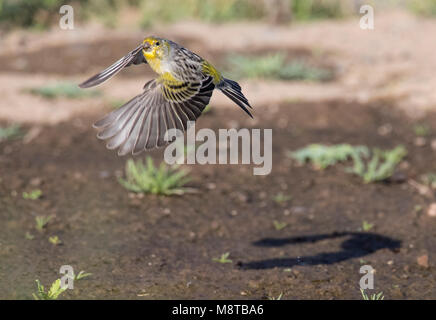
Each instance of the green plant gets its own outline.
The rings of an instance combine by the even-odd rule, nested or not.
[[[328,18],[330,19],[343,17],[351,13],[350,9],[347,10],[345,5],[343,4],[347,2],[343,0],[328,0],[330,1],[322,0],[292,0],[292,7],[293,17],[297,20],[303,20],[324,19]]]
[[[287,80],[297,80],[318,81],[322,81],[330,79],[332,75],[330,71],[308,65],[305,61],[295,61],[288,63],[286,61],[286,54],[282,52],[258,56],[230,55],[227,60],[233,77],[238,78],[273,78]]]
[[[25,238],[28,240],[33,240],[34,238],[34,236],[28,232],[25,233]]]
[[[423,175],[422,174],[420,178],[422,182],[423,183],[428,186],[434,189],[436,189],[436,173],[427,173]]]
[[[53,244],[54,245],[60,245],[62,243],[58,236],[53,236],[49,237],[49,242]]]
[[[275,220],[274,219],[273,224],[276,230],[279,230],[277,231],[284,229],[287,225],[288,224],[284,222],[280,222]]]
[[[294,159],[301,164],[305,163],[307,161],[311,162],[316,168],[320,169],[324,169],[337,163],[341,161],[344,161],[350,158],[356,157],[367,156],[369,152],[368,148],[364,146],[352,146],[348,144],[342,144],[330,146],[327,146],[319,144],[311,144],[311,145],[293,152],[288,152],[286,155]]]
[[[427,16],[435,16],[436,14],[436,1],[432,0],[413,0],[411,1],[407,1],[406,3],[408,8],[413,12],[418,15]]]
[[[280,192],[274,196],[273,199],[276,203],[281,204],[282,204],[292,199],[292,197],[288,195],[284,195],[284,194]]]
[[[42,286],[40,282],[38,279],[36,280],[38,292],[32,294],[35,300],[56,300],[59,296],[61,294],[67,289],[67,287],[63,288],[61,288],[61,281],[62,280],[58,279],[54,282],[52,284],[48,292],[45,292],[45,289],[43,285]]]
[[[23,136],[23,133],[20,126],[16,124],[5,127],[0,127],[0,142],[2,142],[8,140],[12,140],[17,139]]]
[[[91,97],[101,95],[101,92],[97,90],[88,90],[90,91],[80,89],[75,83],[63,82],[65,83],[59,83],[57,84],[44,86],[36,88],[33,88],[29,90],[31,94],[39,95],[45,98],[52,99],[60,97],[64,97],[72,99],[75,99],[87,97]]]
[[[268,296],[268,300],[281,300],[283,296],[283,293],[280,293],[279,296],[276,297],[272,296]]]
[[[24,200],[25,199],[36,200],[40,198],[42,195],[42,191],[40,189],[36,189],[29,192],[23,192],[22,196]]]
[[[52,218],[52,216],[38,216],[35,218],[36,222],[36,229],[41,232],[42,232],[48,223]]]
[[[354,166],[352,168],[348,168],[347,171],[358,175],[363,178],[364,183],[367,183],[384,180],[388,178],[393,174],[396,167],[407,154],[407,151],[404,146],[397,146],[396,148],[389,150],[384,151],[379,149],[373,149],[372,156],[368,161],[367,166],[365,163],[363,158],[359,155],[353,154],[352,157],[354,162]]]
[[[365,289],[360,289],[362,296],[364,300],[384,300],[384,297],[383,292],[380,292],[376,294],[373,294],[369,296],[368,295],[364,290]]]
[[[427,136],[429,135],[431,131],[429,126],[425,124],[418,124],[413,127],[415,135],[420,136]]]
[[[92,273],[85,273],[83,270],[81,271],[76,275],[74,275],[74,280],[79,280],[83,279],[92,275]]]
[[[126,174],[126,179],[119,178],[120,184],[128,190],[138,193],[146,193],[166,195],[181,194],[186,193],[186,188],[182,188],[189,180],[187,171],[178,168],[178,166],[168,167],[162,162],[159,167],[155,167],[152,160],[149,156],[146,161],[146,166],[140,159],[136,163],[131,159],[127,160],[125,172]]]
[[[363,221],[362,226],[362,230],[366,232],[371,230],[373,228],[374,224],[368,223],[367,221]]]
[[[232,260],[228,259],[230,253],[228,252],[227,252],[223,254],[218,258],[213,258],[213,261],[218,262],[223,264],[228,263],[232,263]]]

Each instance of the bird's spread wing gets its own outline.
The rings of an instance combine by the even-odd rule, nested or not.
[[[107,149],[113,149],[119,148],[118,155],[125,155],[131,152],[135,154],[148,149],[165,145],[172,141],[165,141],[165,133],[170,129],[175,128],[185,131],[187,127],[187,122],[196,120],[209,102],[214,86],[212,77],[206,77],[196,82],[182,82],[168,81],[161,78],[149,81],[144,87],[144,92],[134,98],[118,109],[114,111],[95,123],[94,127],[100,130],[97,137],[103,140],[107,140]]]
[[[80,88],[87,88],[95,86],[111,78],[112,77],[124,68],[130,66],[131,64],[135,64],[146,63],[146,61],[142,53],[143,46],[142,44],[136,48],[107,68],[99,73],[95,75],[79,85]]]

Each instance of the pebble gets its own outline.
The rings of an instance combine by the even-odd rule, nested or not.
[[[427,141],[426,140],[424,137],[416,137],[414,140],[415,147],[416,146],[421,147],[425,146]]]
[[[418,265],[423,266],[421,267],[428,268],[429,266],[428,259],[428,255],[426,254],[424,255],[423,255],[417,258],[417,261]]]
[[[382,136],[385,136],[391,133],[393,128],[391,124],[387,123],[379,127],[377,131],[378,131],[378,134]]]
[[[431,142],[431,147],[433,151],[436,151],[436,139],[433,139]]]
[[[436,217],[436,203],[431,203],[427,211],[427,215],[431,217]]]
[[[436,151],[436,139],[432,139],[431,143],[431,147],[433,151]]]
[[[31,186],[40,186],[42,183],[42,179],[38,177],[34,177],[36,178],[32,178],[29,183],[30,183]]]

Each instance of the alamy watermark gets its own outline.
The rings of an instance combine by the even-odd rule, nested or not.
[[[73,30],[74,28],[74,10],[72,6],[68,5],[64,5],[60,7],[59,12],[61,15],[61,17],[59,21],[59,27],[63,30]]]
[[[359,25],[361,29],[366,30],[373,30],[374,28],[374,8],[370,5],[364,5],[360,7],[360,13],[365,15],[360,18]]]
[[[60,278],[61,283],[60,286],[63,290],[67,288],[71,290],[74,289],[74,284],[75,276],[73,267],[69,265],[62,265],[60,268],[59,273],[64,275]]]
[[[259,166],[253,168],[253,175],[267,175],[271,172],[272,166],[272,129],[253,129],[249,130],[244,128],[238,130],[234,129],[219,129],[217,140],[216,133],[211,129],[206,128],[200,129],[196,134],[195,127],[195,122],[189,120],[186,138],[186,143],[182,130],[176,129],[171,129],[166,132],[165,137],[165,141],[170,141],[176,138],[174,142],[167,146],[164,153],[164,160],[168,165],[177,164],[253,164]],[[261,137],[261,131],[263,131],[263,137]],[[198,146],[197,142],[202,142]]]
[[[375,270],[372,266],[368,265],[362,265],[359,271],[362,274],[364,274],[359,281],[360,289],[364,290],[367,289],[374,289],[374,278]]]

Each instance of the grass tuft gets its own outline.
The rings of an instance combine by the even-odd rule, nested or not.
[[[40,198],[42,195],[42,191],[40,189],[36,189],[29,192],[23,192],[22,196],[24,200],[25,199],[36,200]]]
[[[127,160],[125,171],[126,179],[120,178],[119,181],[122,186],[128,190],[138,193],[145,193],[161,195],[180,195],[185,193],[187,189],[182,187],[191,180],[187,176],[189,172],[178,168],[178,166],[169,167],[162,162],[159,167],[154,166],[153,160],[149,157],[147,157],[145,166],[140,159],[136,162],[131,159]]]
[[[218,262],[223,264],[228,263],[232,263],[232,260],[228,258],[230,254],[231,253],[227,252],[223,254],[218,258],[213,258],[213,261]]]
[[[20,126],[15,124],[5,127],[0,127],[0,142],[6,141],[9,140],[13,140],[21,138],[23,135],[23,133]]]
[[[101,92],[97,90],[84,90],[80,89],[76,83],[65,82],[63,83],[59,83],[57,84],[44,86],[30,89],[29,92],[33,94],[41,96],[48,99],[52,99],[61,97],[65,97],[71,99],[76,99],[89,97],[93,97],[101,95]]]
[[[288,152],[288,156],[296,160],[298,163],[303,164],[308,161],[314,165],[318,169],[324,169],[337,163],[348,159],[354,157],[368,156],[369,152],[368,148],[364,146],[352,146],[348,144],[342,144],[329,146],[318,144],[313,144],[293,152]]]
[[[384,297],[383,292],[380,292],[376,294],[369,295],[366,293],[365,293],[364,289],[360,289],[362,296],[364,300],[384,300]]]
[[[274,196],[273,199],[277,204],[283,204],[288,201],[292,199],[292,196],[283,194],[283,193],[280,192]]]
[[[286,62],[286,55],[282,52],[270,54],[259,56],[229,55],[228,62],[231,70],[230,74],[235,78],[267,78],[287,80],[312,81],[325,81],[331,79],[332,75],[329,70],[311,66],[302,60],[290,62]]]
[[[405,147],[400,145],[393,149],[384,151],[379,149],[373,148],[372,157],[368,160],[366,166],[363,159],[358,155],[352,155],[354,166],[346,170],[350,172],[358,175],[363,178],[364,183],[376,182],[377,181],[382,181],[388,178],[393,174],[396,167],[407,154]]]
[[[41,232],[42,232],[48,223],[52,218],[52,216],[38,216],[35,218],[36,222],[36,229]]]
[[[56,300],[63,292],[67,290],[67,288],[61,288],[61,281],[62,280],[58,279],[54,282],[52,284],[48,292],[45,292],[45,289],[38,279],[36,280],[37,286],[37,293],[32,294],[35,300]]]
[[[363,221],[362,224],[362,230],[366,232],[371,230],[374,226],[375,225],[366,221]]]
[[[382,181],[392,176],[397,166],[407,154],[407,150],[402,145],[390,150],[382,150],[375,148],[370,152],[368,147],[364,146],[352,146],[347,144],[343,144],[328,146],[317,144],[312,144],[306,147],[293,152],[288,152],[288,156],[294,159],[301,164],[307,161],[311,162],[317,169],[324,169],[337,163],[349,159],[353,160],[353,167],[346,169],[346,172],[352,173],[358,175],[363,179],[364,183]]]
[[[273,221],[274,228],[278,231],[279,231],[285,228],[288,224],[284,222],[280,222],[276,220]]]

